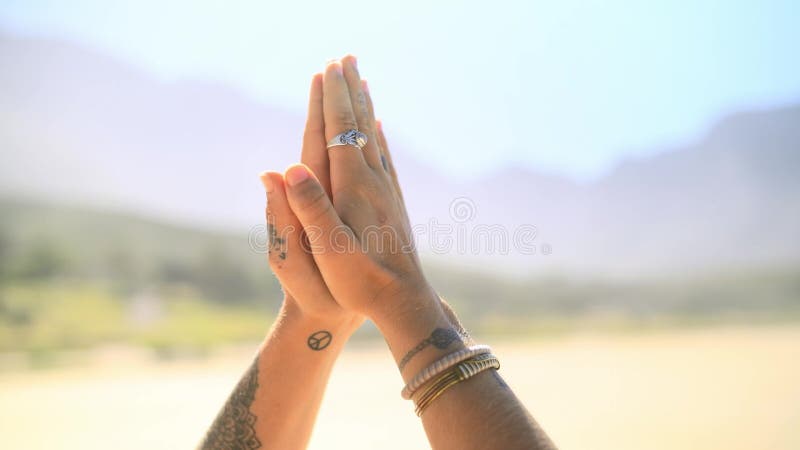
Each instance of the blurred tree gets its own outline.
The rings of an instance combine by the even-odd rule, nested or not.
[[[8,277],[11,267],[11,246],[12,242],[7,232],[4,228],[0,228],[0,282],[1,282]]]
[[[53,240],[43,237],[39,237],[32,240],[26,252],[21,257],[20,262],[15,271],[20,278],[30,278],[35,279],[50,278],[59,275],[66,275],[69,267],[69,257],[59,245]]]
[[[140,259],[136,257],[131,248],[116,246],[108,250],[101,260],[102,264],[100,271],[103,277],[112,280],[122,295],[127,296],[137,291],[148,284],[146,273],[146,269]]]
[[[254,281],[244,269],[241,261],[232,258],[220,247],[214,246],[208,248],[202,257],[194,271],[197,284],[201,289],[205,296],[213,300],[224,302],[239,302],[253,299],[257,295],[258,290]]]
[[[156,269],[156,273],[155,276],[158,282],[162,283],[171,284],[195,283],[197,278],[193,268],[188,264],[180,260],[174,259],[168,259],[161,262]]]

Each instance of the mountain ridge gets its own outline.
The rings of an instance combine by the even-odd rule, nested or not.
[[[800,105],[738,113],[725,117],[691,144],[620,163],[600,179],[585,183],[516,166],[465,182],[448,177],[445,166],[434,168],[415,160],[389,137],[413,223],[425,225],[435,221],[471,231],[480,225],[500,225],[509,236],[522,225],[536,226],[535,254],[522,254],[517,247],[506,254],[450,251],[440,255],[463,264],[502,271],[634,274],[775,263],[792,264],[800,261],[800,180]],[[266,168],[283,168],[295,160],[304,121],[299,114],[262,104],[227,86],[196,81],[164,83],[99,52],[56,41],[21,38],[0,34],[0,60],[6,68],[0,75],[0,193],[36,197],[155,216],[161,220],[243,230],[262,223],[264,197],[256,175]],[[451,215],[456,201],[469,210],[467,221]],[[433,252],[425,236],[418,236],[421,250]]]

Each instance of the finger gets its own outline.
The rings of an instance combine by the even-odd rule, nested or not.
[[[317,175],[320,182],[330,197],[331,192],[330,179],[330,166],[328,154],[326,149],[325,128],[323,114],[323,75],[319,73],[312,78],[309,97],[308,114],[305,128],[301,153],[301,162],[307,166]]]
[[[379,144],[381,148],[383,157],[385,158],[386,166],[387,168],[396,192],[400,199],[402,204],[404,205],[403,196],[390,150],[389,151],[388,145],[383,128],[383,124],[381,120],[376,120],[376,126]]]
[[[389,172],[388,161],[384,153],[385,151],[377,133],[377,125],[374,110],[374,106],[371,97],[367,80],[361,79],[361,89],[365,96],[366,104],[368,112],[370,125],[373,132],[372,134],[374,138],[375,144],[377,146],[380,163],[382,169],[382,173],[386,175],[386,178],[390,178]]]
[[[403,213],[408,221],[408,214],[402,191],[390,150],[389,150],[387,141],[384,133],[382,121],[376,119],[376,126],[379,144],[382,150],[382,155],[386,164],[393,187]]]
[[[268,257],[270,266],[285,291],[295,298],[312,298],[319,299],[331,296],[311,254],[305,251],[303,242],[302,225],[289,206],[282,174],[275,172],[263,172],[260,177],[267,193],[267,207],[266,211],[267,229]]]
[[[358,70],[356,58],[352,54],[341,59],[345,79],[347,83],[351,101],[359,130],[363,133],[367,135],[367,143],[362,150],[367,164],[375,170],[379,170],[381,167],[380,155],[376,140],[374,122],[369,112],[366,97]]]
[[[315,176],[303,164],[296,164],[287,169],[285,176],[288,202],[290,207],[301,223],[308,239],[309,249],[323,274],[333,266],[343,263],[341,258],[351,256],[358,247],[358,242],[351,228],[344,224],[335,210],[331,201]]]
[[[335,61],[328,64],[323,77],[323,112],[325,127],[325,137],[327,142],[341,133],[358,127],[353,110],[347,85],[340,62]],[[367,167],[362,150],[350,145],[342,145],[328,148],[330,164],[331,191],[335,192],[351,183],[359,177]]]

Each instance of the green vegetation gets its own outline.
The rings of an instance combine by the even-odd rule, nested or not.
[[[145,345],[164,357],[187,353],[202,354],[219,344],[257,340],[265,334],[282,298],[279,285],[270,273],[262,254],[251,249],[246,232],[228,234],[155,223],[130,216],[18,201],[0,200],[0,353],[20,351],[39,356],[65,349],[88,348],[99,344],[120,343]],[[763,269],[689,277],[623,281],[544,278],[512,279],[436,266],[429,268],[430,278],[442,295],[453,304],[468,327],[478,333],[520,335],[561,333],[578,329],[639,330],[664,326],[686,326],[717,323],[800,320],[800,271],[796,268]],[[374,336],[369,327],[361,336]]]
[[[639,326],[772,320],[795,320],[800,317],[800,268],[767,268],[700,274],[692,276],[625,280],[552,278],[502,279],[479,273],[446,271],[441,268],[430,268],[431,277],[444,297],[450,301],[462,315],[481,318],[480,324],[492,324],[491,329],[498,329],[500,324],[507,324],[513,329],[528,328],[541,322],[562,324],[579,321],[585,324],[621,324]]]
[[[219,344],[258,339],[263,336],[282,297],[278,283],[268,270],[263,255],[250,249],[246,232],[239,236],[155,223],[129,216],[17,201],[0,200],[0,352],[25,351],[37,356],[63,349],[80,349],[108,343],[132,343],[146,345],[165,357],[180,353],[202,353]]]

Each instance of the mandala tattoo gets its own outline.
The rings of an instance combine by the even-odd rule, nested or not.
[[[449,328],[436,328],[431,334],[430,336],[422,341],[409,351],[401,360],[398,365],[398,367],[401,371],[409,361],[417,354],[426,348],[431,345],[439,349],[444,349],[454,342],[461,342],[461,336],[457,331]]]
[[[237,385],[212,425],[199,448],[201,450],[248,450],[262,448],[261,443],[256,436],[254,425],[257,417],[250,411],[250,407],[254,400],[256,391],[258,387],[258,357],[251,366]]]
[[[286,240],[278,235],[277,231],[273,223],[267,223],[268,232],[268,236],[269,252],[277,252],[280,259],[285,260],[286,258],[285,244]]]

